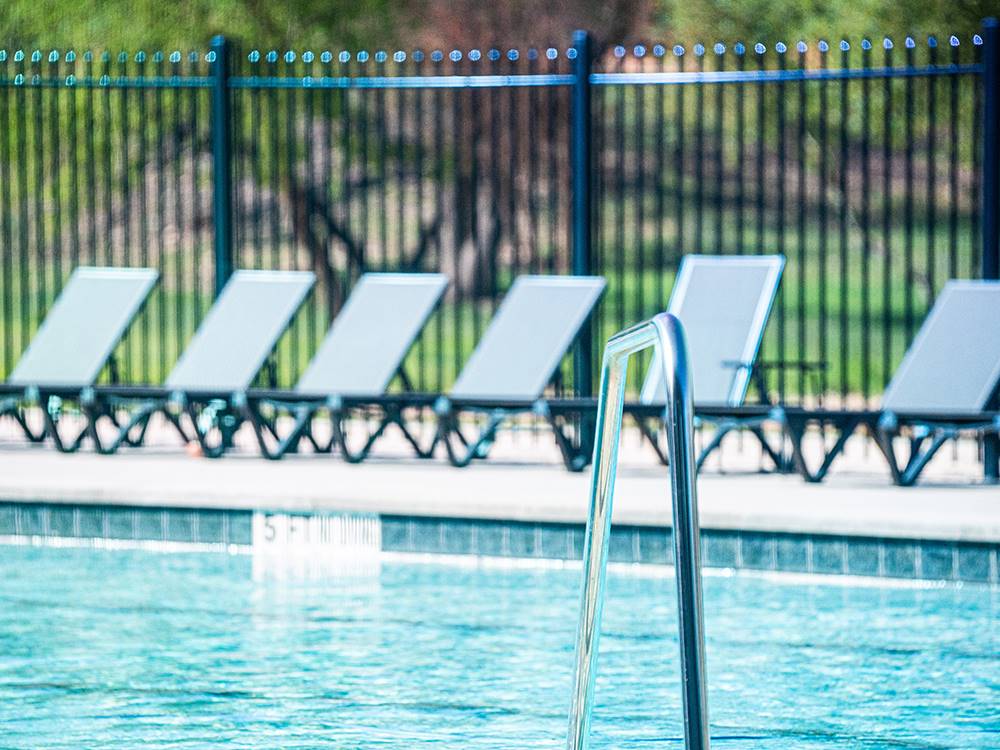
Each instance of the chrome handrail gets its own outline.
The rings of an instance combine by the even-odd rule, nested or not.
[[[584,551],[584,586],[576,648],[575,681],[570,714],[568,750],[587,750],[595,684],[607,557],[628,359],[633,354],[655,344],[662,362],[666,380],[666,426],[670,459],[674,552],[678,595],[680,656],[684,719],[685,745],[686,750],[709,750],[709,735],[705,678],[704,635],[698,520],[693,443],[693,402],[683,326],[675,316],[663,313],[609,338],[603,357],[590,498],[590,508]]]

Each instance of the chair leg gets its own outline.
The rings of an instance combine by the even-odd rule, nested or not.
[[[47,437],[51,438],[58,451],[64,453],[76,453],[81,447],[84,440],[88,435],[90,430],[89,419],[86,426],[76,436],[69,440],[64,439],[59,430],[57,422],[47,408],[43,407],[44,433]]]
[[[488,455],[489,448],[495,440],[496,431],[507,417],[506,413],[500,412],[491,414],[488,421],[475,440],[469,440],[461,432],[452,414],[445,415],[440,418],[437,436],[435,442],[443,442],[450,462],[453,466],[460,468],[466,467],[474,460],[484,458]],[[457,436],[465,449],[461,454],[456,450],[452,443],[452,436]]]
[[[343,427],[344,415],[339,412],[331,414],[334,432],[334,441],[341,455],[346,462],[353,464],[361,463],[368,457],[375,444],[379,440],[393,420],[388,413],[383,415],[376,430],[369,435],[360,449],[352,449],[347,442],[346,432]]]
[[[295,421],[289,433],[283,438],[278,435],[276,427],[271,420],[264,419],[257,408],[249,404],[244,404],[241,409],[243,419],[250,423],[259,446],[262,456],[270,460],[279,460],[285,455],[296,450],[300,441],[308,431],[316,409],[310,406],[303,406],[297,409]],[[268,437],[275,442],[275,447],[271,448]]]
[[[807,481],[813,483],[822,482],[838,456],[843,452],[847,442],[860,424],[866,421],[858,416],[852,415],[832,421],[833,426],[838,430],[837,440],[829,450],[825,450],[820,466],[814,471],[810,469],[805,459],[802,447],[808,421],[806,418],[786,416],[784,422],[785,430],[791,444],[791,466]],[[821,433],[825,427],[821,424]]]
[[[565,467],[570,471],[575,472],[583,471],[592,461],[592,441],[579,440],[575,443],[566,431],[568,419],[561,419],[549,414],[547,420],[552,430]],[[586,431],[588,429],[582,416],[577,423],[580,430]]]
[[[37,433],[30,428],[16,399],[5,399],[0,401],[0,419],[7,417],[11,418],[18,426],[30,443],[40,443],[44,441],[45,437],[44,429]]]
[[[108,408],[98,405],[92,408],[89,419],[90,436],[98,452],[106,455],[115,453],[121,446],[138,447],[143,444],[147,429],[152,416],[159,411],[166,413],[163,402],[148,402],[141,405],[129,414],[129,419],[123,423],[108,415]],[[96,430],[100,419],[105,416],[109,417],[118,430],[116,437],[109,443],[103,445]],[[131,434],[138,427],[139,433],[136,437]]]
[[[659,423],[658,419],[653,421],[652,426],[649,420],[642,417],[635,417],[635,423],[637,424],[641,437],[652,447],[662,465],[669,465],[669,456],[666,449],[662,446],[659,437],[659,431],[655,428]]]
[[[227,449],[232,447],[232,437],[241,424],[241,420],[237,420],[234,426],[229,426],[220,421],[218,428],[220,435],[218,443],[214,444],[210,443],[208,439],[209,430],[202,430],[198,424],[198,413],[191,402],[185,404],[184,411],[187,415],[197,440],[201,448],[203,456],[207,458],[218,458],[224,455]]]
[[[911,453],[910,457],[899,481],[900,486],[913,486],[928,463],[945,443],[957,435],[948,430],[936,430],[930,444],[924,449],[923,440],[915,453]]]
[[[873,435],[876,445],[886,460],[890,471],[893,483],[897,485],[902,485],[902,478],[903,472],[898,461],[893,444],[893,440],[895,433],[879,427],[875,430]]]

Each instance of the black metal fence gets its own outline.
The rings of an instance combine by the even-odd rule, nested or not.
[[[592,56],[586,36],[569,48],[412,52],[282,52],[235,48],[218,39],[207,53],[0,52],[0,373],[8,374],[74,265],[85,264],[149,265],[161,269],[162,282],[119,353],[119,376],[130,383],[158,382],[168,372],[232,267],[312,269],[319,277],[316,291],[278,348],[278,385],[292,384],[360,273],[371,270],[441,270],[454,279],[449,295],[412,354],[407,369],[416,387],[437,392],[451,383],[513,278],[520,273],[596,273],[610,282],[581,358],[564,366],[563,387],[585,393],[591,386],[594,342],[665,307],[679,258],[688,253],[784,253],[789,263],[763,352],[770,387],[786,402],[823,400],[828,407],[859,402],[880,392],[945,279],[996,274],[998,87],[995,26],[973,36],[808,44],[612,47]]]

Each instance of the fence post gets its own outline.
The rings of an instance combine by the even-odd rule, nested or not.
[[[592,271],[592,235],[591,216],[592,206],[591,101],[590,78],[592,59],[590,33],[578,29],[573,36],[573,47],[574,51],[571,120],[572,225],[572,274],[577,275],[590,275]],[[593,334],[589,320],[582,329],[574,355],[574,385],[577,396],[586,397],[592,396],[592,362]]]
[[[211,65],[212,77],[212,116],[211,123],[213,166],[213,210],[215,277],[215,295],[219,296],[232,271],[232,180],[230,102],[228,86],[229,70],[228,43],[224,36],[214,36],[211,42],[211,50],[214,55]]]
[[[1000,24],[996,18],[986,18],[982,25],[983,49],[983,78],[984,96],[982,202],[982,249],[981,274],[983,279],[1000,279]],[[986,479],[996,481],[1000,476],[1000,439],[996,436],[987,436],[984,441],[984,471]],[[996,397],[991,407],[998,408]]]

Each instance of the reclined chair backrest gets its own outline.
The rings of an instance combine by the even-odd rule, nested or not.
[[[448,285],[448,277],[439,274],[367,273],[359,279],[316,354],[294,389],[299,393],[353,396],[379,396],[385,392]]]
[[[985,410],[1000,378],[1000,281],[959,281],[953,280],[946,283],[896,371],[883,396],[882,409],[902,414],[974,414]]]
[[[688,255],[682,261],[673,289],[667,311],[677,316],[684,325],[696,405],[739,406],[743,404],[771,309],[776,296],[785,260],[779,255],[725,257]],[[643,404],[665,403],[665,389],[660,358],[653,357],[639,397]]]
[[[600,296],[606,284],[604,278],[573,276],[519,276],[505,297],[485,333],[464,367],[450,393],[452,398],[469,400],[530,402],[540,398],[560,363]]]
[[[228,393],[248,389],[314,283],[314,273],[308,272],[257,271],[242,270],[234,273],[164,383],[167,388],[180,391]]]
[[[8,379],[9,384],[27,386],[82,387],[93,385],[110,356],[147,298],[158,278],[157,270],[141,268],[108,268],[78,267],[72,274]]]

